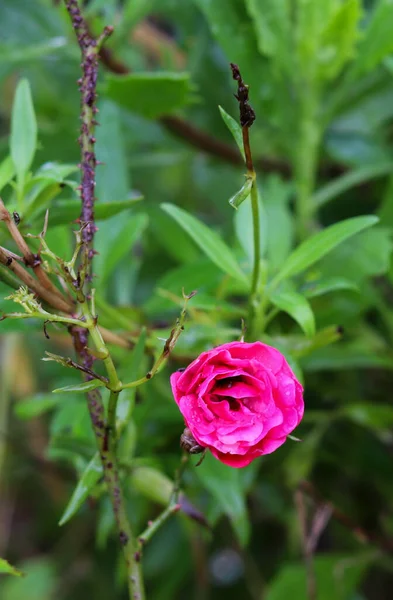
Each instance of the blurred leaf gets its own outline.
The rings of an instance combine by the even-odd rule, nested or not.
[[[372,368],[393,369],[393,355],[385,351],[377,351],[366,344],[363,344],[358,342],[342,343],[315,351],[310,355],[300,359],[302,367],[307,371],[342,370]]]
[[[107,75],[106,96],[129,110],[147,118],[156,118],[173,112],[190,102],[190,94],[192,90],[189,75],[185,73],[159,72],[150,72],[148,73],[135,73],[123,76]]]
[[[283,181],[276,175],[271,175],[263,181],[259,193],[259,197],[262,198],[264,211],[265,223],[262,230],[262,237],[266,237],[266,251],[268,268],[270,272],[275,272],[283,263],[288,256],[292,248],[294,239],[294,227],[293,218],[289,206],[292,189],[291,185]]]
[[[58,524],[62,526],[72,518],[76,513],[91,493],[94,488],[103,474],[101,460],[98,451],[93,457],[86,467],[80,478]]]
[[[243,202],[249,197],[253,183],[252,179],[246,176],[246,181],[242,187],[235,195],[230,198],[229,203],[233,208],[238,209]]]
[[[243,136],[241,127],[239,123],[220,106],[218,106],[222,118],[224,122],[233,136],[236,143],[241,153],[245,162],[245,157],[243,141]]]
[[[369,566],[371,559],[370,555],[360,555],[352,554],[347,556],[336,554],[326,554],[314,556],[314,566],[316,578],[316,585],[318,592],[318,600],[349,600],[350,596],[357,588],[365,569]],[[306,568],[304,563],[293,563],[282,567],[271,583],[266,596],[266,600],[286,600],[289,596],[293,600],[304,600],[307,594],[307,587]]]
[[[302,293],[308,298],[312,298],[323,295],[330,292],[334,291],[350,289],[351,290],[359,291],[358,286],[354,282],[344,278],[340,277],[330,277],[332,278],[318,280],[307,282],[302,289]]]
[[[52,393],[62,393],[85,392],[96,389],[96,388],[104,386],[104,382],[98,379],[94,379],[92,380],[78,384],[66,386],[62,388],[55,389]]]
[[[354,238],[347,241],[334,250],[321,262],[320,267],[322,273],[324,277],[344,277],[357,284],[369,276],[382,275],[388,271],[393,247],[392,234],[390,229],[378,227],[372,230],[363,232]]]
[[[100,271],[100,287],[105,285],[111,275],[119,262],[128,254],[131,262],[132,258],[132,251],[133,247],[138,241],[142,235],[148,224],[148,215],[141,213],[128,217],[124,224],[122,230],[115,240],[111,240],[110,249]]]
[[[23,576],[23,573],[11,565],[9,562],[2,558],[0,558],[0,574],[10,574],[18,577]]]
[[[58,201],[54,206],[50,208],[49,219],[50,226],[69,224],[78,219],[80,215],[81,205],[80,201],[76,200],[69,200],[67,201]],[[97,221],[106,220],[120,213],[133,207],[135,203],[142,200],[141,196],[136,197],[121,201],[114,201],[106,203],[97,203],[95,206],[95,217]]]
[[[333,180],[315,192],[313,196],[313,200],[316,206],[320,207],[333,200],[343,193],[350,189],[370,180],[387,175],[393,172],[393,162],[382,162],[374,165],[366,165],[353,170]]]
[[[340,4],[336,3],[336,8],[334,13],[324,29],[322,33],[318,55],[320,67],[320,74],[323,79],[331,79],[337,76],[343,67],[354,54],[354,46],[358,36],[358,31],[357,27],[361,14],[361,6],[359,0],[349,0]]]
[[[358,47],[356,62],[353,67],[353,71],[359,76],[361,74],[371,70],[386,56],[393,52],[393,40],[391,33],[393,26],[393,16],[391,0],[378,0],[374,5],[372,16],[361,41]]]
[[[9,154],[0,164],[0,191],[11,181],[14,176],[16,171],[12,157]]]
[[[150,500],[164,506],[168,506],[174,487],[173,482],[165,475],[156,469],[151,467],[140,466],[132,470],[130,477],[130,483],[133,489],[135,489],[141,494]]]
[[[194,0],[195,4],[204,14],[214,36],[219,43],[226,56],[227,60],[235,63],[240,66],[243,78],[256,93],[253,96],[253,105],[258,101],[257,90],[259,90],[264,77],[264,65],[259,55],[254,28],[247,15],[244,4],[235,0]]]
[[[284,463],[284,467],[288,484],[291,488],[295,488],[301,481],[309,477],[315,463],[318,458],[318,448],[330,422],[327,418],[322,424],[315,425],[313,429],[305,433],[301,442],[292,443],[292,446]],[[292,442],[287,440],[286,444],[288,445]]]
[[[154,207],[149,213],[150,219],[150,226],[154,236],[167,253],[171,257],[177,262],[190,264],[200,259],[200,252],[188,235],[176,221],[158,207]],[[173,242],[176,238],[176,243]]]
[[[134,381],[138,379],[144,354],[146,342],[146,330],[144,327],[141,332],[138,340],[130,354],[127,354],[126,364],[119,370],[119,376],[128,381]],[[130,388],[122,391],[119,397],[117,407],[117,417],[119,421],[120,429],[123,429],[129,422],[134,407],[136,388]]]
[[[322,258],[337,246],[360,231],[372,226],[378,222],[378,217],[374,216],[361,216],[346,220],[335,224],[316,234],[297,247],[284,264],[281,270],[273,280],[275,284],[284,279],[300,273]]]
[[[315,317],[310,305],[306,299],[300,294],[290,291],[281,291],[273,293],[270,298],[273,304],[290,315],[300,326],[308,337],[312,337],[315,333]]]
[[[248,259],[250,265],[253,265],[254,255],[253,222],[252,208],[251,199],[239,206],[239,207],[234,216],[234,223],[236,236]],[[258,193],[259,217],[260,239],[260,256],[264,255],[266,248],[268,233],[268,224],[265,209],[261,199],[261,195]]]
[[[53,396],[53,394],[40,394],[31,398],[20,401],[15,404],[15,413],[20,419],[27,420],[48,412],[66,398],[63,399],[58,396]]]
[[[290,38],[291,18],[289,5],[286,0],[265,0],[263,7],[259,0],[245,0],[246,7],[250,15],[253,20],[257,36],[258,46],[261,53],[271,57],[283,64],[287,55],[288,46],[288,42]]]
[[[225,465],[216,459],[209,453],[207,453],[202,463],[195,471],[202,484],[214,497],[230,520],[240,543],[243,547],[247,544],[250,534],[250,528],[245,499],[245,493],[239,470]]]
[[[351,404],[341,407],[338,414],[351,420],[360,425],[365,426],[377,431],[390,430],[393,426],[393,406],[386,404],[374,404],[363,402],[365,403]]]
[[[52,600],[54,596],[56,587],[56,577],[54,564],[49,558],[39,557],[25,561],[19,565],[26,577],[14,578],[10,578],[2,582],[1,590],[2,594],[1,596],[2,600],[20,600],[25,598],[31,600]]]
[[[32,163],[36,149],[37,143],[37,126],[29,82],[25,79],[21,79],[17,86],[12,110],[10,144],[10,150],[15,169],[19,180],[23,180]]]
[[[165,211],[177,221],[190,236],[200,248],[221,270],[242,282],[247,282],[247,278],[241,270],[229,247],[225,244],[219,235],[193,216],[176,206],[169,204],[162,204],[161,207]]]

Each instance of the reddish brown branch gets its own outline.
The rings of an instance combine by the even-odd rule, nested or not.
[[[375,545],[385,552],[389,553],[393,553],[393,539],[383,536],[378,533],[367,530],[353,521],[354,520],[338,508],[331,502],[324,499],[311,482],[307,481],[302,481],[299,488],[312,499],[317,506],[325,506],[330,508],[332,517],[339,522],[345,527],[352,531],[353,535],[362,543],[369,543]]]

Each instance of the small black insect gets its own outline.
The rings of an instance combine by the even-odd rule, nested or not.
[[[14,223],[18,226],[20,223],[21,219],[19,213],[15,212],[13,212],[13,217]]]

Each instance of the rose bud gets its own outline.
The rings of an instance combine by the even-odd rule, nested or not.
[[[171,385],[174,396],[195,444],[210,450],[213,455],[222,462],[233,467],[244,467],[261,455],[272,453],[285,442],[287,437],[297,426],[302,419],[304,410],[303,389],[282,354],[276,349],[260,342],[249,343],[239,342],[230,342],[203,353],[182,372],[177,371],[171,375]]]

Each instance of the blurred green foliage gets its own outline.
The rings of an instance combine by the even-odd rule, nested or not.
[[[135,349],[111,348],[124,382],[143,376],[161,349],[182,304],[182,288],[199,292],[190,302],[188,322],[166,369],[146,385],[125,392],[118,411],[123,431],[119,452],[130,517],[137,532],[163,509],[180,459],[179,438],[184,424],[171,395],[168,377],[171,371],[188,364],[203,349],[239,338],[246,309],[253,255],[251,210],[243,189],[238,211],[227,203],[244,184],[244,167],[232,134],[240,135],[231,118],[238,110],[228,62],[239,63],[257,118],[250,132],[260,195],[262,277],[267,284],[265,309],[257,337],[281,349],[305,385],[306,415],[293,441],[242,470],[230,469],[208,456],[199,468],[188,467],[183,480],[186,508],[159,530],[146,549],[143,560],[149,599],[209,598],[249,598],[259,600],[307,599],[302,534],[292,494],[305,478],[319,494],[303,500],[315,526],[323,499],[335,506],[318,541],[314,561],[318,600],[388,600],[392,587],[393,488],[392,467],[393,272],[391,267],[393,212],[393,5],[391,0],[94,0],[84,3],[84,12],[94,33],[108,23],[116,28],[100,65],[97,158],[104,163],[97,170],[96,302],[101,325],[128,336]],[[52,395],[52,389],[80,385],[78,374],[55,363],[39,361],[46,350],[71,356],[71,343],[64,329],[51,327],[46,338],[40,322],[1,321],[0,366],[0,552],[27,577],[0,576],[0,595],[3,600],[35,599],[124,598],[124,572],[83,393],[68,390]],[[22,233],[39,234],[49,208],[48,244],[61,258],[71,258],[78,215],[79,50],[63,2],[4,0],[0,7],[0,192],[8,210],[20,213]],[[15,310],[7,297],[16,280],[0,266],[1,311]],[[202,152],[195,130],[221,142],[220,151]],[[0,245],[13,249],[6,228],[0,227]],[[129,405],[136,403],[132,422],[128,418]],[[13,568],[0,562],[0,573]]]

